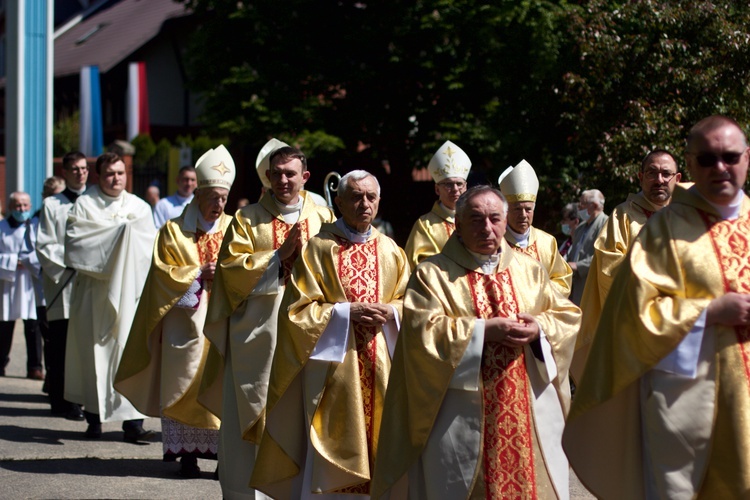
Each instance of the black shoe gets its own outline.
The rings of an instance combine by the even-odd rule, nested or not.
[[[70,408],[65,414],[64,418],[67,420],[76,421],[84,421],[84,415],[79,405],[73,404]]]
[[[87,429],[85,432],[85,437],[89,439],[98,439],[102,437],[102,431],[101,424],[89,424]]]
[[[178,473],[181,477],[188,478],[197,478],[201,477],[200,473],[200,469],[197,463],[197,459],[193,456],[189,457],[183,456],[181,460],[181,468]]]
[[[142,427],[136,427],[136,428],[124,430],[124,434],[123,439],[126,442],[136,444],[134,443],[152,441],[155,436],[155,432],[151,430],[146,430]]]

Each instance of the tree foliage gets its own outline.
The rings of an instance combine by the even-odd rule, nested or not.
[[[474,168],[494,181],[501,170],[526,158],[535,168],[541,180],[540,204],[556,211],[584,188],[599,187],[611,201],[620,202],[634,187],[634,167],[649,149],[663,146],[680,154],[686,129],[700,118],[713,113],[727,113],[743,124],[750,123],[744,104],[748,93],[750,5],[740,2],[617,1],[513,0],[395,0],[388,2],[309,0],[269,1],[183,0],[204,23],[194,36],[189,55],[191,82],[205,97],[205,120],[212,134],[227,135],[237,142],[256,149],[271,136],[302,146],[311,157],[346,168],[387,161],[402,186],[414,167],[423,167],[446,138],[457,142],[472,158]]]
[[[565,125],[571,132],[571,146],[567,156],[579,159],[580,174],[588,177],[587,183],[603,187],[613,195],[622,197],[623,180],[633,182],[638,163],[647,152],[662,146],[681,156],[687,129],[700,119],[711,114],[728,114],[744,125],[750,124],[750,114],[748,110],[750,59],[750,6],[745,2],[699,2],[657,1],[619,2],[593,0],[569,11],[568,33],[578,61],[564,75],[559,91],[562,101],[569,107],[563,117]]]

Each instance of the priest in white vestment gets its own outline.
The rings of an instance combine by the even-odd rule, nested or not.
[[[82,152],[68,152],[62,159],[62,174],[65,180],[65,189],[59,193],[44,199],[38,227],[36,250],[42,269],[42,278],[48,324],[48,336],[45,349],[45,363],[48,370],[46,382],[53,415],[63,415],[66,419],[79,421],[84,419],[80,405],[64,400],[64,380],[67,331],[70,312],[70,299],[76,270],[66,267],[64,260],[65,250],[65,234],[68,215],[78,197],[86,190],[89,170],[86,157]]]
[[[105,153],[97,159],[98,184],[79,197],[69,215],[66,233],[65,265],[77,271],[72,293],[65,366],[65,400],[83,405],[88,426],[85,436],[91,439],[101,438],[101,422],[123,421],[124,441],[133,443],[153,438],[154,432],[143,430],[142,421],[143,417],[126,398],[114,391],[113,382],[148,271],[152,256],[155,232],[150,206],[140,198],[125,191],[126,179],[125,165],[116,153]]]

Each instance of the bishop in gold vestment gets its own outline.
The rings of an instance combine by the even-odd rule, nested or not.
[[[711,117],[694,126],[688,139],[688,166],[695,185],[689,189],[675,188],[672,204],[652,216],[638,235],[616,276],[604,306],[584,374],[580,382],[562,441],[574,470],[583,483],[599,498],[744,498],[750,490],[750,360],[747,310],[750,306],[750,201],[742,191],[748,167],[748,146],[737,124],[724,117]]]
[[[401,498],[407,473],[409,498],[421,499],[506,498],[568,498],[568,466],[559,442],[570,400],[567,372],[581,311],[556,291],[540,262],[511,249],[503,239],[504,223],[498,225],[492,254],[479,254],[464,245],[468,230],[458,226],[463,239],[454,234],[440,253],[423,261],[411,275],[404,302],[404,317],[384,407],[372,496],[377,499],[390,490],[392,497]],[[490,340],[487,328],[498,318],[519,325],[534,321],[543,334],[525,345],[509,345],[506,341]],[[500,193],[492,189],[488,195],[500,200]],[[459,224],[466,220],[458,213]],[[472,195],[472,188],[463,196]]]
[[[276,498],[327,498],[322,494],[345,495],[369,495],[371,471],[377,452],[377,440],[391,360],[391,353],[396,341],[404,291],[410,271],[405,254],[395,243],[369,225],[377,212],[379,192],[375,178],[363,171],[352,171],[341,179],[337,200],[343,219],[324,225],[319,234],[308,242],[296,263],[280,309],[289,313],[279,315],[278,342],[271,373],[268,397],[267,422],[252,479],[252,486]],[[349,185],[342,193],[341,185]],[[367,313],[358,313],[364,307]]]
[[[414,225],[405,246],[405,250],[411,269],[415,268],[422,260],[432,255],[439,253],[455,229],[455,204],[461,194],[466,191],[466,180],[470,171],[471,163],[470,159],[462,149],[450,141],[446,141],[433,156],[428,165],[428,169],[435,183],[435,191],[439,199],[434,204],[431,211],[419,218]]]
[[[196,163],[198,186],[193,198],[179,217],[167,221],[158,232],[151,267],[115,380],[115,389],[129,399],[140,412],[153,417],[162,417],[162,435],[164,458],[169,461],[181,456],[181,474],[185,477],[200,477],[197,457],[217,459],[219,419],[198,403],[197,398],[209,347],[203,332],[214,271],[222,240],[232,219],[223,211],[235,174],[234,161],[225,147],[208,150]]]
[[[538,179],[533,168],[526,160],[522,160],[516,167],[508,167],[499,177],[498,181],[499,187],[509,204],[509,209],[507,227],[505,234],[505,240],[515,250],[530,256],[542,264],[547,271],[555,287],[566,297],[570,295],[572,280],[572,271],[559,252],[556,240],[552,235],[533,226],[534,214],[539,184]]]

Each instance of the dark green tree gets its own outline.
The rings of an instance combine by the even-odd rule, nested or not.
[[[562,101],[569,107],[563,121],[572,134],[568,158],[577,162],[582,185],[601,188],[610,199],[622,200],[635,183],[635,173],[642,158],[650,150],[661,147],[671,150],[680,158],[684,150],[684,139],[690,126],[710,114],[728,114],[745,126],[750,125],[750,111],[747,104],[750,93],[747,82],[750,77],[750,5],[745,2],[699,2],[659,1],[620,2],[595,0],[583,3],[569,12],[568,33],[577,59],[565,75],[559,90]]]

